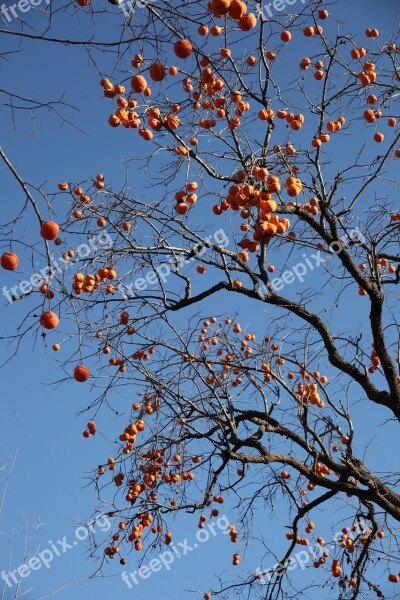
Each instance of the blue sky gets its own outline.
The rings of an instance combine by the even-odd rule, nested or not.
[[[38,339],[23,342],[20,353],[0,370],[1,391],[0,454],[7,462],[18,447],[18,454],[0,523],[0,571],[7,562],[8,543],[13,527],[17,528],[11,565],[14,570],[20,565],[25,523],[34,527],[40,520],[43,524],[36,539],[39,551],[49,547],[49,540],[74,539],[76,523],[91,518],[96,494],[86,478],[97,463],[103,442],[100,436],[88,442],[81,437],[86,417],[76,415],[87,403],[88,388],[69,383],[58,385],[60,371],[53,353]],[[57,46],[25,40],[21,51],[16,39],[13,54],[1,57],[2,88],[36,99],[60,99],[77,106],[78,110],[66,107],[60,109],[75,127],[62,123],[57,115],[45,109],[35,112],[34,123],[27,112],[9,110],[4,107],[0,111],[0,143],[24,179],[41,185],[51,193],[59,180],[80,180],[102,171],[117,188],[124,181],[126,168],[135,193],[149,193],[150,183],[135,171],[135,162],[125,163],[125,159],[141,156],[148,149],[135,133],[111,129],[106,122],[111,109],[108,100],[101,99],[100,76],[82,48]],[[59,593],[63,600],[93,598],[100,600],[116,595],[123,600],[141,595],[148,598],[172,592],[176,600],[189,598],[187,590],[207,591],[216,582],[212,573],[229,572],[231,549],[225,535],[220,533],[175,563],[169,573],[165,568],[131,590],[121,580],[121,568],[118,562],[106,566],[103,578],[90,579]],[[49,569],[42,569],[26,578],[27,600],[36,600],[46,593],[71,581],[90,576],[99,565],[88,554],[85,542],[80,542],[62,556],[55,559]],[[396,0],[373,2],[338,0],[334,13],[340,16],[343,30],[363,31],[372,24],[391,35],[397,21]],[[1,220],[4,224],[14,213],[16,205],[22,204],[21,191],[1,163],[0,178],[2,182]],[[91,27],[89,17],[83,16],[80,24],[70,8],[66,13],[67,26],[57,17],[55,31],[66,37],[83,39]],[[2,297],[0,303],[2,334],[9,334],[14,330],[9,325],[18,322],[26,310],[25,301],[11,305]],[[196,520],[182,514],[174,525],[174,540],[194,540],[197,529]],[[259,512],[254,516],[257,529],[272,538],[282,534],[282,525],[268,513]],[[355,296],[340,325],[344,329],[363,314],[362,299]],[[109,40],[117,29],[104,18],[94,28],[97,39]],[[244,562],[245,568],[254,572],[259,563],[257,544],[254,540],[249,546]],[[378,440],[369,456],[371,465],[379,467],[383,457],[388,466],[386,448]],[[26,30],[39,31],[41,16],[32,9],[25,16]],[[360,425],[366,427],[378,417],[377,410],[369,408],[359,418]],[[110,68],[109,56],[103,55],[97,60],[104,73]],[[2,272],[2,285],[13,286],[15,275]],[[136,569],[136,556],[130,555],[126,570]],[[264,316],[261,311],[252,326],[262,328]],[[341,160],[347,160],[346,143],[340,150]],[[98,425],[114,417],[103,412]],[[304,574],[298,570],[298,586],[304,585]],[[2,358],[7,360],[10,350],[3,344]],[[239,305],[235,297],[228,309],[234,311]],[[394,426],[388,424],[384,432],[394,431]],[[222,507],[228,513],[231,506]],[[29,217],[26,223],[29,236]]]

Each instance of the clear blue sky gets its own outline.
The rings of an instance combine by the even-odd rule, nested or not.
[[[74,539],[75,523],[91,518],[91,509],[95,504],[95,494],[85,477],[98,462],[103,439],[99,437],[89,443],[80,436],[86,419],[75,415],[87,404],[88,387],[68,384],[53,385],[61,375],[52,351],[46,351],[40,339],[23,344],[19,354],[0,371],[1,385],[0,456],[8,459],[18,446],[18,455],[0,524],[0,570],[6,568],[8,541],[14,526],[17,530],[11,568],[20,566],[25,520],[33,527],[40,519],[43,523],[36,545],[42,550],[49,547],[49,540]],[[21,111],[0,110],[0,143],[25,180],[41,184],[50,193],[60,180],[79,180],[103,171],[116,188],[125,178],[124,159],[140,155],[147,149],[135,133],[112,130],[106,123],[110,110],[107,100],[101,99],[100,77],[82,48],[55,46],[25,40],[21,51],[16,41],[14,54],[0,57],[2,88],[38,100],[61,98],[78,107],[78,111],[66,107],[60,109],[77,128],[62,123],[55,114],[44,109],[35,113],[34,128],[30,115]],[[109,564],[104,571],[105,578],[88,580],[59,594],[65,600],[92,598],[99,600],[117,596],[123,600],[140,595],[145,598],[174,595],[175,600],[186,600],[189,596],[186,590],[198,590],[203,593],[215,583],[214,575],[230,569],[231,548],[225,535],[220,534],[182,559],[176,561],[170,573],[163,570],[140,584],[135,593],[121,582],[119,563]],[[86,577],[95,572],[98,563],[88,557],[85,543],[81,542],[56,560],[48,570],[43,568],[26,579],[27,600],[36,600],[46,593],[71,581]],[[334,11],[343,23],[343,30],[357,32],[373,25],[390,34],[397,23],[396,1],[392,0],[378,2],[359,0],[339,0]],[[23,201],[21,192],[0,163],[0,179],[2,183],[1,222],[5,223]],[[56,29],[60,35],[74,39],[83,39],[90,28],[90,21],[84,15],[80,24],[69,8],[65,17],[67,24],[63,26],[59,17]],[[1,334],[9,334],[26,310],[25,301],[11,305],[1,296]],[[190,543],[197,531],[195,519],[181,515],[174,526],[174,539],[180,541],[187,537]],[[281,534],[282,528],[269,513],[255,515],[257,529],[270,537]],[[95,28],[96,39],[116,39],[116,29],[104,19]],[[256,557],[257,543],[249,545],[243,567],[254,572],[259,563]],[[135,165],[131,162],[128,166],[130,180],[135,182],[135,191],[142,194],[149,184],[135,173]],[[25,15],[26,31],[39,31],[41,18],[33,9]],[[374,454],[370,452],[370,464],[378,466],[383,455],[388,466],[385,448],[376,441]],[[16,281],[13,274],[3,273],[1,283],[10,286]],[[359,421],[362,426],[376,417],[371,408]],[[128,559],[127,570],[135,570],[137,559],[134,552]],[[108,58],[104,54],[97,62],[108,71]],[[354,318],[349,310],[342,323],[343,329]],[[263,327],[261,312],[252,328]],[[355,297],[353,311],[360,311],[360,298]],[[304,585],[304,574],[298,570],[298,586]],[[98,425],[113,417],[103,412]],[[5,344],[1,354],[5,361],[9,352]],[[237,299],[229,309],[237,309]]]

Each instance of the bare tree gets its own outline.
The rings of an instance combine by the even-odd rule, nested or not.
[[[30,595],[34,588],[25,580],[26,574],[23,569],[27,570],[31,561],[36,559],[40,549],[40,538],[43,525],[39,519],[34,525],[30,524],[26,515],[24,524],[16,523],[10,531],[9,524],[2,518],[0,533],[3,549],[6,541],[8,557],[7,564],[2,563],[1,580],[1,600],[19,600]],[[6,501],[7,493],[17,459],[18,449],[9,459],[4,461],[0,467],[0,472],[3,476],[0,494],[0,518],[4,512]],[[89,578],[85,577],[78,580],[68,582],[55,589],[51,590],[36,600],[45,600],[70,587],[75,586]],[[15,569],[17,563],[19,568]]]

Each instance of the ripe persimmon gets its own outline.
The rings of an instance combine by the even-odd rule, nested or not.
[[[53,240],[57,238],[59,232],[59,228],[58,224],[52,221],[47,221],[42,224],[40,231],[41,236],[45,239],[49,241]]]
[[[222,32],[222,28],[220,26],[214,25],[210,30],[210,34],[215,37],[220,36]]]
[[[306,57],[305,58],[304,57],[300,63],[300,68],[303,70],[307,70],[309,67],[311,63],[311,62],[310,58]]]
[[[175,207],[175,211],[180,215],[183,215],[187,213],[189,209],[189,208],[185,202],[178,202]]]
[[[59,318],[54,312],[50,311],[46,311],[41,315],[40,320],[40,324],[45,328],[50,330],[56,327],[59,323]]]
[[[174,52],[177,57],[181,59],[185,59],[189,57],[193,50],[192,44],[188,40],[184,39],[181,39],[176,42],[174,46]]]
[[[90,371],[87,367],[82,365],[79,365],[75,367],[74,372],[74,379],[78,382],[83,382],[87,381],[90,375]]]
[[[115,115],[113,114],[112,116],[111,114],[108,120],[109,125],[114,128],[119,126],[121,122],[119,118]]]
[[[247,9],[246,3],[240,0],[233,0],[230,4],[228,12],[230,17],[234,20],[239,21],[239,18],[240,19],[246,15]]]
[[[17,255],[15,253],[7,252],[1,256],[1,267],[6,270],[13,271],[17,268],[19,263],[19,259]]]
[[[135,75],[131,80],[131,86],[134,92],[140,93],[144,92],[147,87],[147,82],[145,78],[141,75]]]
[[[151,65],[149,71],[150,76],[152,80],[158,82],[162,81],[165,77],[165,68],[164,64],[160,62],[156,62]]]
[[[238,22],[238,26],[240,30],[245,32],[249,31],[255,27],[257,23],[257,19],[253,13],[249,13],[244,16],[240,18]]]
[[[304,36],[309,37],[315,35],[315,31],[314,27],[310,26],[307,26],[303,31]]]

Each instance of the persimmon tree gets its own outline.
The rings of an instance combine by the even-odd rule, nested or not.
[[[399,477],[389,454],[387,465],[372,465],[367,451],[378,421],[388,427],[400,420],[399,327],[396,311],[400,278],[398,180],[400,149],[397,98],[400,92],[396,38],[384,39],[377,29],[343,33],[333,9],[313,0],[287,17],[268,17],[258,7],[235,0],[214,0],[176,5],[162,1],[144,6],[127,20],[117,47],[118,80],[101,69],[102,54],[96,60],[101,72],[100,91],[110,103],[104,114],[104,127],[115,127],[115,136],[130,136],[144,158],[127,165],[133,177],[151,183],[151,193],[133,193],[128,184],[116,190],[107,171],[77,182],[69,172],[42,203],[19,181],[38,222],[34,248],[48,263],[48,275],[30,289],[27,316],[10,340],[17,349],[23,337],[42,335],[44,347],[55,350],[66,385],[86,384],[90,399],[80,418],[88,422],[82,434],[92,442],[99,412],[112,411],[119,426],[114,443],[99,442],[99,461],[92,482],[105,511],[116,521],[104,549],[104,561],[136,561],[154,546],[169,546],[173,539],[172,516],[182,511],[192,513],[201,528],[224,500],[230,503],[232,578],[207,591],[204,597],[286,597],[292,593],[290,558],[302,545],[326,544],[312,515],[321,514],[334,536],[337,508],[344,527],[338,543],[315,560],[309,579],[341,598],[395,597],[391,584],[400,582],[398,540],[400,513]],[[272,510],[278,502],[285,507],[286,519],[281,526],[287,549],[278,558],[282,567],[270,574],[239,572],[252,509]],[[19,214],[10,239],[3,230],[2,268],[15,271],[27,257],[16,250],[22,219]],[[63,253],[62,265],[52,269],[53,244]],[[274,543],[268,540],[266,556],[275,557]],[[16,302],[25,295],[11,290],[10,297]],[[362,422],[363,413],[377,416]]]

